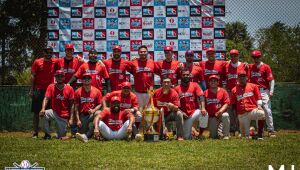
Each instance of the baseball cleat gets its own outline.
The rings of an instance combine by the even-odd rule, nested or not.
[[[76,138],[81,141],[84,142],[88,142],[88,139],[86,135],[84,134],[76,133]]]

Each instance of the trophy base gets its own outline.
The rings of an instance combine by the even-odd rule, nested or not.
[[[155,142],[159,141],[159,134],[144,134],[144,141],[149,142]]]

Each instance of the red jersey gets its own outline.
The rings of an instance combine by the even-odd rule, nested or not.
[[[126,81],[126,72],[129,68],[129,65],[127,60],[122,59],[118,61],[114,61],[111,57],[110,59],[103,61],[104,64],[106,68],[109,75],[111,86],[111,91],[120,90],[119,84],[120,84]]]
[[[155,107],[156,107],[160,110],[162,107],[164,110],[164,114],[165,116],[169,114],[171,112],[167,109],[166,104],[167,103],[171,103],[179,107],[180,107],[180,103],[178,94],[175,90],[171,88],[168,94],[163,94],[163,92],[162,88],[158,88],[160,89],[155,90],[154,97],[153,95],[154,103]]]
[[[230,100],[228,94],[225,89],[218,87],[217,93],[214,93],[209,90],[211,89],[208,89],[204,91],[205,101],[205,106],[208,113],[209,117],[215,117],[215,113],[219,111],[223,105],[228,104],[230,104]]]
[[[155,73],[159,75],[161,79],[161,83],[164,76],[168,76],[172,79],[171,82],[174,85],[178,84],[178,78],[180,74],[180,70],[179,66],[180,62],[176,60],[172,60],[171,62],[167,62],[166,60],[161,60],[163,61],[159,61],[155,62]]]
[[[105,96],[105,100],[110,103],[111,102],[111,98],[114,96],[118,96],[121,100],[120,105],[121,111],[135,107],[139,108],[137,97],[134,93],[130,92],[127,96],[122,95],[122,91],[120,90],[116,91],[112,91],[114,92],[109,93]]]
[[[131,66],[129,71],[134,77],[134,88],[136,92],[147,92],[147,91],[150,87],[154,87],[154,78],[155,64],[153,60],[149,59],[145,60],[147,61],[142,61],[138,59],[130,62],[130,66]]]
[[[111,130],[116,131],[120,129],[126,121],[130,119],[130,115],[129,112],[121,111],[118,113],[112,113],[110,110],[106,109],[99,113],[101,117],[101,119]]]
[[[101,104],[102,100],[102,95],[100,91],[96,88],[92,86],[89,92],[88,92],[83,88],[85,87],[81,87],[75,91],[75,99],[74,104],[77,105],[78,105],[79,112],[85,114],[90,114],[87,112],[91,109],[94,109],[97,105]]]
[[[255,64],[251,64],[249,65],[250,75],[250,82],[258,85],[260,89],[261,88],[266,89],[270,89],[270,85],[269,82],[274,79],[271,69],[268,65],[262,62],[261,63],[261,64],[258,68]]]
[[[62,58],[58,59],[56,69],[63,69],[65,73],[65,83],[68,83],[69,81],[72,77],[77,71],[82,64],[84,63],[83,61],[79,61],[78,58],[74,57],[70,60],[65,59],[67,58]],[[72,86],[73,88],[76,87],[76,83],[73,83]]]
[[[183,86],[182,84],[175,87],[175,89],[177,92],[179,96],[180,100],[180,105],[181,105],[180,109],[184,112],[190,117],[194,112],[195,110],[199,108],[199,104],[197,98],[198,98],[203,95],[203,92],[197,83],[193,82],[190,82],[188,86]]]
[[[212,63],[207,61],[201,62],[200,61],[200,66],[204,71],[204,77],[206,84],[207,88],[209,88],[209,77],[212,75],[216,75],[220,76],[219,86],[222,86],[222,81],[225,80],[225,64],[227,63],[226,61],[214,60],[216,61]]]
[[[110,78],[105,67],[101,66],[98,62],[94,63],[88,62],[81,65],[78,70],[75,74],[76,77],[82,79],[82,75],[85,73],[87,73],[91,74],[92,78],[92,80],[91,85],[97,88],[101,91],[102,89],[102,79]]]
[[[49,85],[54,82],[54,80],[55,64],[57,59],[53,58],[52,57],[49,61],[45,61],[44,58],[39,58],[41,59],[36,59],[32,65],[31,69],[31,73],[36,76],[35,77],[33,84],[33,88],[36,89],[46,90],[48,86]]]
[[[238,81],[238,75],[237,73],[243,70],[247,73],[248,73],[248,69],[246,65],[243,63],[239,62],[239,66],[238,64],[236,67],[230,62],[229,61],[226,65],[226,85],[228,90],[231,91],[233,87],[234,88],[237,85]]]
[[[65,85],[64,88],[60,89],[59,90],[55,84],[50,84],[47,89],[45,95],[45,97],[47,97],[51,100],[51,104],[53,111],[55,111],[59,117],[60,116],[61,118],[68,119],[69,117],[69,111],[71,106],[70,105],[70,100],[73,100],[74,98],[74,91],[72,87],[68,85]]]
[[[258,107],[257,102],[257,100],[261,100],[261,96],[257,85],[251,83],[247,83],[244,87],[237,85],[232,89],[231,100],[231,104],[236,104],[237,114],[244,114],[245,112],[249,112]]]

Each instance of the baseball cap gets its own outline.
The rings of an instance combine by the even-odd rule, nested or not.
[[[262,56],[260,55],[262,55],[260,50],[255,50],[251,52],[251,56],[254,58],[258,58]]]
[[[238,72],[238,76],[242,75],[246,75],[247,77],[247,75],[246,71],[242,70]]]
[[[215,49],[211,47],[210,47],[206,50],[207,54],[209,52],[215,52]]]
[[[217,75],[212,75],[208,78],[210,79],[208,80],[215,79],[219,80],[221,78]]]
[[[235,49],[231,49],[233,50],[230,50],[230,55],[237,54],[238,56],[239,52],[239,51]]]
[[[84,77],[90,77],[91,78],[92,77],[90,73],[85,73],[81,76]]]
[[[115,45],[113,48],[113,50],[118,50],[122,51],[122,47],[118,45]]]
[[[97,54],[97,51],[95,49],[91,49],[90,51],[89,49],[89,53],[93,54]]]
[[[129,82],[124,82],[120,84],[121,88],[127,87],[131,88],[131,83]]]
[[[164,51],[173,51],[173,47],[171,46],[165,46],[164,49]]]
[[[111,102],[117,101],[120,102],[121,101],[119,97],[118,96],[114,96],[111,98]]]
[[[60,75],[65,76],[65,74],[63,70],[57,70],[54,75],[56,76]]]
[[[189,55],[194,56],[194,51],[192,50],[187,50],[185,53],[185,55]]]
[[[72,44],[65,44],[65,49],[73,49],[74,47],[74,45]]]

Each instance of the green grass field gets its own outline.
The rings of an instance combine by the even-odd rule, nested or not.
[[[29,160],[32,165],[36,161],[40,167],[46,167],[46,169],[143,169],[268,169],[268,165],[272,165],[275,169],[279,169],[280,165],[285,165],[285,169],[291,169],[291,165],[295,165],[295,170],[300,168],[300,133],[293,131],[279,131],[276,138],[271,138],[265,137],[263,141],[249,140],[248,141],[236,138],[232,138],[228,141],[207,139],[202,141],[196,140],[179,142],[177,141],[168,141],[153,143],[130,141],[107,141],[103,142],[91,140],[87,143],[83,143],[75,139],[64,141],[54,139],[46,141],[41,139],[31,139],[30,133],[0,133],[0,168],[2,169],[7,166],[12,167],[14,162],[19,164],[23,160]]]

